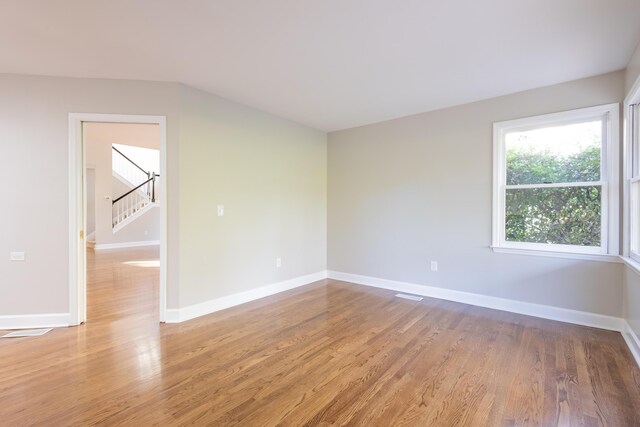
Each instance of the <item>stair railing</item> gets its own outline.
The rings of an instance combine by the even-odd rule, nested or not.
[[[146,171],[116,148],[112,146],[112,167],[115,172],[135,187],[113,200],[112,201],[112,227],[114,232],[124,226],[123,222],[149,205],[157,202],[156,189],[157,182],[160,175],[153,172]]]
[[[145,170],[132,160],[115,147],[112,145],[112,169],[123,178],[133,185],[137,185],[150,178],[150,172]]]
[[[130,217],[147,206],[154,202],[153,189],[158,175],[153,174],[153,176],[127,192],[112,201],[112,226],[115,230],[117,226]]]

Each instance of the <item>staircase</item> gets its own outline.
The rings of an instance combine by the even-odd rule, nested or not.
[[[157,190],[157,186],[159,175],[152,171],[145,170],[115,147],[112,147],[112,165],[113,175],[131,189],[120,196],[112,200],[112,226],[114,234],[120,230],[150,209],[158,204]]]

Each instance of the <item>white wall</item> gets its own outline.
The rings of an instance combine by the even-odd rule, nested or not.
[[[0,182],[11,182],[2,195],[11,201],[12,209],[0,209],[0,316],[69,312],[69,275],[68,116],[69,112],[156,115],[167,116],[168,244],[168,307],[175,308],[245,289],[325,269],[326,167],[326,134],[178,84],[140,81],[60,78],[0,74]],[[8,262],[8,251],[26,250],[26,262]],[[227,216],[218,220],[212,207],[223,202],[227,207]],[[283,267],[277,271],[272,267],[277,253],[283,257]],[[47,180],[47,191],[32,197],[43,179]]]
[[[328,270],[439,287],[620,317],[622,304],[622,269],[621,264],[495,253],[490,249],[492,216],[492,122],[621,101],[624,93],[624,72],[610,74],[333,133],[329,134],[328,151]],[[430,272],[429,260],[439,260],[439,272]]]
[[[152,208],[144,214],[114,234],[112,226],[112,200],[123,194],[130,189],[114,177],[112,171],[112,143],[124,144],[141,147],[159,149],[160,134],[158,125],[148,124],[100,123],[87,123],[84,125],[85,155],[86,163],[93,166],[95,171],[95,207],[96,229],[95,239],[96,245],[151,241],[159,241],[161,225],[160,220],[160,208]]]

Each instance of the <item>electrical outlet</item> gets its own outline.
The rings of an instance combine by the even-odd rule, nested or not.
[[[279,268],[282,266],[282,261],[280,257],[279,257],[277,258],[276,259],[276,267]]]
[[[224,205],[217,205],[217,215],[220,216],[224,216]]]
[[[13,261],[24,261],[25,259],[25,252],[10,252],[10,260]]]
[[[430,267],[431,271],[436,272],[438,271],[438,262],[436,261],[431,261],[430,263]]]

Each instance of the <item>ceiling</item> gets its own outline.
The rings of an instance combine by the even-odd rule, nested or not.
[[[170,81],[180,82],[325,131],[342,129],[623,69],[640,39],[640,0],[629,0],[275,0],[0,0],[0,73]]]

